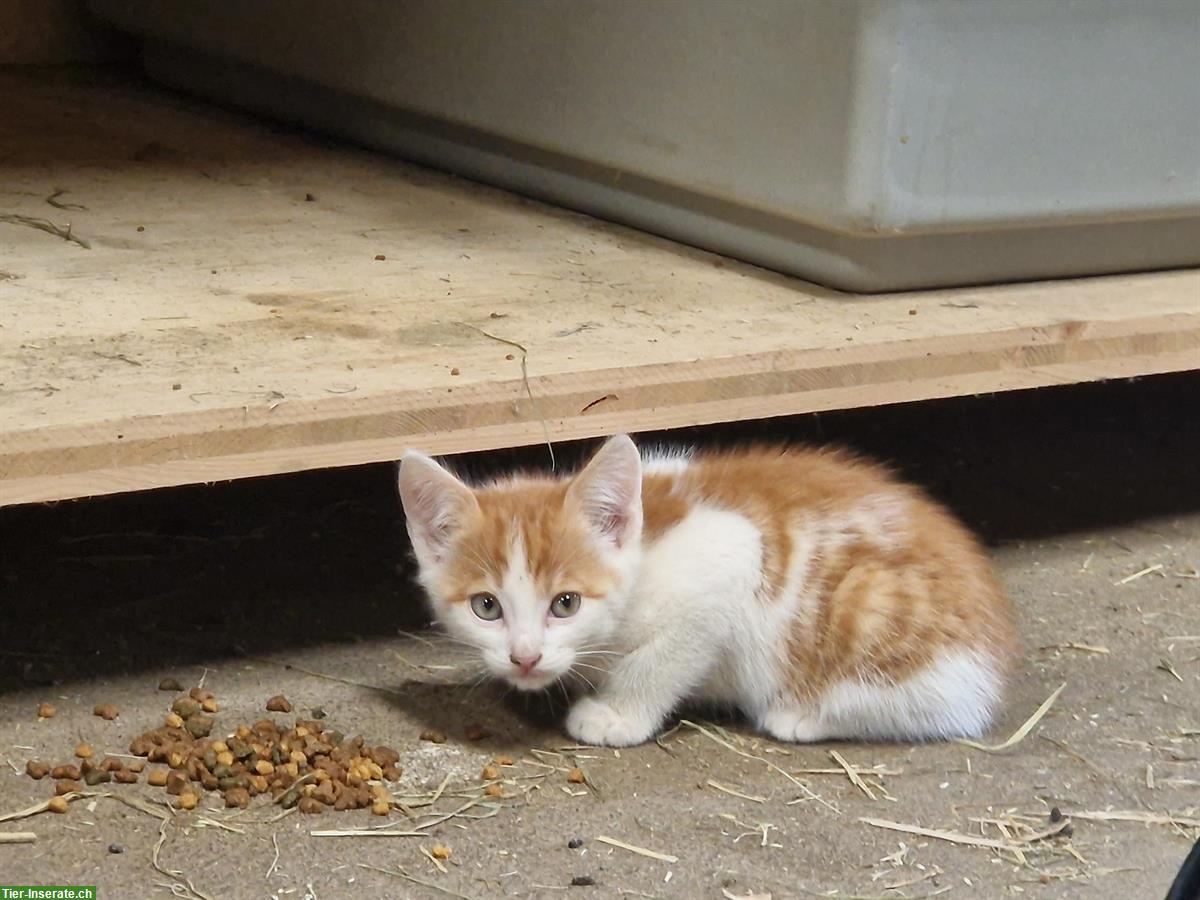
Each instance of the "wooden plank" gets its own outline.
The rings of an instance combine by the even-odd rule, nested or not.
[[[353,149],[327,146],[134,84],[102,80],[88,83],[0,73],[0,121],[24,123],[0,133],[0,227],[0,505],[395,459],[409,446],[444,453],[641,430],[1200,368],[1200,272],[1192,271],[869,297],[842,294]],[[30,226],[30,219],[46,222],[85,246]]]

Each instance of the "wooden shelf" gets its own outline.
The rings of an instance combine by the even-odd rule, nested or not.
[[[130,81],[9,73],[0,76],[0,190],[0,506],[393,459],[410,446],[445,453],[632,431],[1200,368],[1200,272],[1190,271],[880,296],[842,294],[361,151],[288,133]],[[85,246],[30,225],[49,222]]]

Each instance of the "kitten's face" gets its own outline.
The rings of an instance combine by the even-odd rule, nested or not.
[[[617,624],[638,557],[641,522],[640,460],[629,438],[617,438],[608,443],[573,481],[517,480],[473,491],[427,458],[410,453],[401,466],[400,489],[420,573],[438,621],[455,637],[477,649],[489,673],[523,690],[541,689],[575,670],[586,678],[603,657],[590,655],[609,638]]]

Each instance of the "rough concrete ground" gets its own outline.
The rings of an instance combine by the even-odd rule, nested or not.
[[[0,883],[89,883],[103,896],[163,896],[186,877],[204,897],[568,897],[879,896],[1159,898],[1200,828],[1200,425],[1194,411],[1200,377],[1193,375],[861,411],[675,435],[705,442],[780,436],[847,443],[891,460],[952,505],[989,540],[1018,610],[1025,651],[995,741],[1012,733],[1060,683],[1067,687],[1033,733],[1004,753],[986,753],[955,744],[777,746],[726,720],[733,750],[685,726],[656,744],[628,750],[563,750],[562,763],[586,768],[591,786],[568,785],[564,772],[527,763],[508,770],[510,795],[493,818],[444,821],[425,837],[310,837],[311,829],[379,825],[366,811],[264,820],[275,811],[180,813],[165,826],[160,875],[150,864],[161,821],[113,800],[77,801],[67,815],[42,814],[0,827],[37,832],[34,844],[0,845]],[[451,777],[437,810],[455,810],[485,764],[499,753],[557,766],[544,752],[567,746],[553,702],[508,697],[489,684],[470,689],[469,661],[423,626],[424,611],[403,570],[404,542],[389,466],[0,511],[2,635],[0,655],[0,814],[46,799],[53,788],[16,772],[28,757],[63,762],[81,738],[103,751],[124,751],[133,736],[159,723],[171,696],[155,690],[162,676],[207,684],[222,700],[218,728],[259,720],[266,697],[284,692],[302,714],[322,706],[331,724],[401,751],[403,794],[426,794]],[[1188,826],[1074,818],[1072,836],[1039,843],[1018,855],[882,829],[859,820],[868,817],[979,836],[982,819],[1028,814],[1033,828],[1046,828],[1054,805],[1063,810],[1189,816]],[[834,750],[855,766],[897,773],[868,779],[873,800],[841,774],[801,772],[834,767]],[[668,863],[602,844],[600,834],[679,858]],[[475,459],[475,468],[543,459],[537,450]],[[443,875],[421,852],[436,841],[454,850]],[[158,802],[166,795],[143,784],[112,789]],[[112,723],[91,716],[92,705],[108,702],[122,711]],[[38,722],[34,709],[44,699],[58,706],[57,717]],[[426,727],[445,730],[445,745],[418,741]],[[406,871],[436,889],[365,867]],[[469,725],[483,725],[490,737],[466,740]],[[791,773],[822,799],[814,800],[780,771]],[[585,874],[595,886],[566,887]]]

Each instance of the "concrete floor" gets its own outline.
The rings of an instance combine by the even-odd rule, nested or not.
[[[429,830],[429,837],[316,837],[310,830],[379,824],[363,811],[267,820],[275,810],[181,814],[165,825],[159,864],[182,874],[168,877],[151,868],[160,819],[107,798],[0,826],[38,833],[34,844],[0,845],[0,883],[96,883],[104,896],[162,896],[186,878],[206,897],[734,897],[877,896],[1160,898],[1200,828],[1075,818],[1072,835],[1013,854],[880,829],[861,816],[979,836],[979,819],[1029,813],[1044,828],[1049,808],[1200,816],[1200,427],[1195,411],[1200,376],[1192,375],[863,411],[675,435],[711,443],[761,436],[837,441],[889,459],[955,507],[990,543],[1019,613],[1025,653],[995,740],[1011,734],[1061,682],[1067,687],[1038,727],[1011,750],[993,755],[954,744],[776,746],[727,721],[733,748],[789,771],[832,767],[834,749],[853,765],[891,770],[872,800],[840,774],[798,774],[816,800],[778,771],[686,727],[649,746],[623,751],[552,751],[567,745],[552,700],[517,700],[487,684],[469,689],[461,655],[424,628],[425,613],[402,564],[405,552],[391,469],[378,467],[0,511],[0,578],[4,615],[0,665],[0,814],[46,799],[51,788],[15,772],[28,757],[63,762],[79,739],[116,752],[160,720],[170,696],[155,689],[164,675],[192,685],[202,678],[223,702],[217,728],[258,720],[266,697],[284,692],[302,713],[323,706],[330,724],[400,750],[406,794],[429,793],[451,776],[436,810],[452,811],[472,796],[481,766],[500,753],[537,761],[508,769],[510,795],[491,818],[450,820]],[[671,864],[597,842],[600,834],[679,858]],[[478,468],[542,459],[532,451],[475,459]],[[437,841],[453,848],[443,874],[420,852]],[[559,764],[585,767],[592,786],[569,785]],[[89,715],[96,703],[115,703],[122,715],[111,723]],[[138,784],[113,791],[159,800],[163,791]],[[417,734],[432,726],[450,735],[445,744],[421,742]],[[57,704],[58,716],[39,722],[34,710],[43,699]],[[435,889],[363,866],[402,870]],[[465,738],[472,724],[491,731],[482,741]],[[595,886],[568,887],[574,876],[591,876]]]

